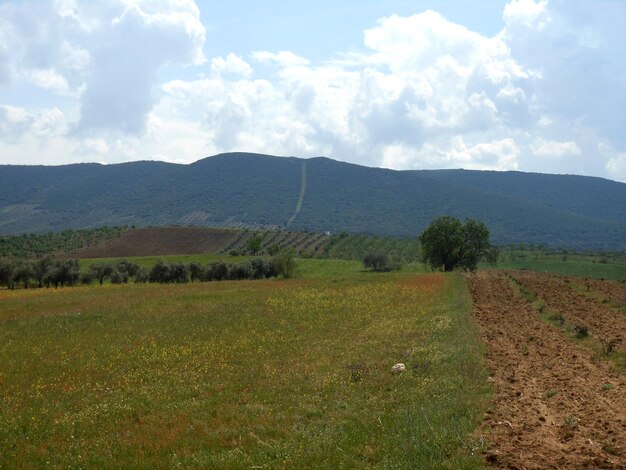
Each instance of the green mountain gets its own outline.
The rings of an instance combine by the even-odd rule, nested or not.
[[[106,225],[133,225],[142,226],[179,225],[269,227],[332,232],[345,231],[385,235],[414,236],[420,233],[434,217],[444,214],[478,219],[486,223],[497,243],[529,243],[578,248],[626,250],[626,185],[600,178],[508,172],[491,172],[456,170],[419,171],[397,171],[353,165],[324,158],[303,159],[241,153],[233,153],[208,157],[187,166],[157,162],[136,162],[112,165],[82,164],[52,167],[38,166],[0,166],[0,233],[43,232]]]

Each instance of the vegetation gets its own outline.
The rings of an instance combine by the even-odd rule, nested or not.
[[[263,236],[259,234],[255,234],[249,238],[246,242],[246,249],[247,253],[255,256],[259,254],[262,248],[263,242]]]
[[[296,264],[293,251],[285,250],[268,260],[261,258],[248,259],[236,264],[228,264],[221,260],[212,261],[205,266],[196,261],[187,264],[177,261],[167,262],[159,258],[150,265],[141,266],[135,262],[125,259],[114,261],[99,261],[88,265],[88,269],[81,274],[80,264],[78,260],[53,260],[48,257],[35,261],[17,261],[0,257],[0,284],[12,290],[20,284],[25,288],[34,287],[49,287],[70,286],[78,284],[89,285],[96,281],[102,286],[107,280],[113,284],[127,284],[132,278],[137,283],[151,282],[156,283],[184,283],[198,281],[243,280],[268,279],[274,277],[290,278],[295,276]]]
[[[31,286],[31,281],[35,280],[38,287],[55,287],[72,286],[77,284],[80,278],[80,268],[78,260],[55,260],[47,257],[36,261],[17,261],[5,258],[0,258],[0,285],[3,285],[12,290],[20,286],[24,288]]]
[[[290,226],[292,230],[339,233],[343,231],[391,236],[410,237],[422,232],[433,219],[443,214],[480,220],[489,226],[493,242],[499,244],[526,242],[557,247],[626,250],[626,223],[623,207],[626,196],[626,185],[597,178],[525,174],[516,172],[424,171],[391,171],[357,166],[321,158],[305,160],[245,154],[232,154],[208,158],[190,165],[178,165],[159,162],[139,162],[105,166],[90,164],[48,168],[3,166],[0,170],[0,233],[57,231],[88,226],[134,224],[138,226],[189,225],[258,229],[267,228],[284,228],[292,216],[302,188],[302,164],[306,163],[306,190],[301,208]],[[141,179],[142,192],[137,196],[137,182]],[[365,252],[354,258],[360,260]]]
[[[447,272],[459,267],[465,270],[475,271],[480,260],[485,259],[495,261],[497,255],[489,240],[489,231],[483,223],[468,218],[464,223],[454,217],[443,216],[434,220],[431,224],[419,237],[423,259],[434,268],[443,270]]]
[[[551,272],[566,275],[572,275],[602,279],[626,280],[626,255],[621,253],[583,251],[574,251],[567,249],[554,249],[541,245],[516,244],[502,247],[499,252],[498,263],[498,268],[520,270],[530,270],[542,272]],[[481,267],[488,268],[487,263],[482,263]]]
[[[379,272],[386,272],[392,270],[397,270],[401,269],[402,265],[397,261],[392,259],[384,252],[372,253],[367,254],[363,259],[363,263],[365,267]]]
[[[410,263],[420,261],[419,244],[417,238],[404,238],[384,236],[374,236],[363,234],[350,234],[343,232],[332,237],[329,243],[325,246],[324,257],[339,259],[358,260],[362,261],[368,255],[374,253],[384,253],[400,263]]]
[[[31,258],[39,258],[45,255],[61,255],[71,253],[85,247],[92,246],[107,240],[118,237],[130,228],[126,227],[105,227],[91,229],[65,230],[61,232],[42,234],[31,233],[11,236],[0,236],[0,257]]]
[[[338,276],[291,281],[234,282],[210,284],[135,284],[61,290],[1,290],[0,333],[0,385],[2,389],[0,429],[0,467],[248,468],[254,466],[273,468],[480,468],[481,456],[471,435],[487,404],[486,374],[481,362],[481,347],[470,320],[468,297],[461,276],[360,273],[357,263],[346,261],[305,260],[319,272],[337,272]],[[391,366],[402,360],[408,369],[401,375],[390,374]]]

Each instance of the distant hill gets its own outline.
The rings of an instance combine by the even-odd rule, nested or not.
[[[173,224],[218,227],[269,227],[295,230],[360,232],[381,235],[414,236],[420,233],[434,217],[444,214],[475,218],[486,222],[496,243],[528,243],[579,248],[626,250],[626,185],[599,178],[510,172],[488,172],[457,170],[420,171],[397,171],[359,166],[323,158],[303,159],[241,153],[232,153],[205,158],[187,166],[157,162],[136,162],[113,165],[83,164],[52,167],[36,166],[0,166],[0,233],[42,232],[106,225],[160,226]]]

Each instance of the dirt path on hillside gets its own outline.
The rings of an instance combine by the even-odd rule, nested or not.
[[[616,339],[620,341],[617,345],[616,350],[626,351],[626,316],[610,307],[576,291],[571,280],[562,276],[539,273],[517,271],[508,273],[527,289],[539,296],[545,303],[550,311],[561,314],[566,320],[573,324],[587,327],[591,335],[600,340],[609,340]]]
[[[618,372],[605,362],[594,360],[591,352],[580,347],[566,338],[558,329],[542,321],[526,300],[516,295],[510,281],[500,272],[485,271],[466,277],[474,301],[473,315],[478,324],[487,349],[487,363],[495,389],[494,403],[478,433],[489,443],[485,453],[487,464],[497,468],[526,469],[548,469],[603,468],[626,469],[626,376]]]

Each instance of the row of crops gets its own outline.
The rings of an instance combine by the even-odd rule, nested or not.
[[[248,229],[239,231],[226,246],[221,249],[222,253],[238,254],[273,255],[280,251],[291,250],[300,257],[331,258],[353,260],[362,260],[367,254],[384,253],[399,262],[414,262],[419,260],[419,244],[417,239],[386,237],[344,233],[336,235],[320,233],[285,231],[261,231]],[[101,227],[91,229],[73,230],[44,234],[28,234],[0,237],[0,257],[31,258],[39,258],[46,255],[66,255],[120,236],[130,228],[126,227]],[[257,238],[257,244],[254,250],[249,249],[255,244],[250,241]]]
[[[73,253],[83,248],[94,246],[108,240],[118,237],[130,228],[125,226],[105,227],[75,230],[68,230],[60,232],[52,232],[44,234],[33,234],[33,233],[9,236],[0,236],[0,257],[31,258],[39,258],[46,255],[61,255]]]
[[[415,262],[419,260],[419,243],[417,238],[400,238],[341,233],[334,236],[318,233],[281,231],[261,232],[249,230],[242,232],[229,244],[222,249],[223,253],[240,254],[249,253],[250,240],[254,237],[261,237],[260,251],[253,254],[270,255],[280,250],[291,249],[300,257],[334,258],[336,259],[361,260],[368,254],[375,253],[383,253],[400,262]]]
[[[298,256],[309,257],[322,257],[324,254],[324,249],[331,239],[329,235],[319,233],[280,231],[275,231],[261,232],[249,230],[244,230],[227,245],[221,251],[225,253],[238,254],[245,254],[249,252],[250,240],[254,237],[260,238],[260,248],[256,254],[265,255],[272,255],[279,251],[288,250],[293,250]]]
[[[404,263],[415,262],[419,261],[419,242],[417,238],[401,238],[342,233],[334,236],[325,248],[325,257],[332,258],[354,260],[363,260],[366,255],[374,253],[384,253],[396,261]]]

